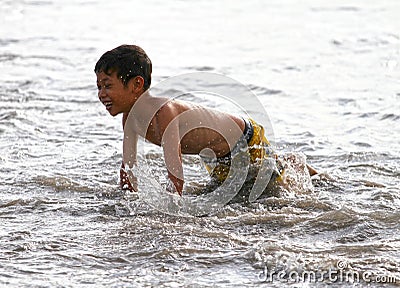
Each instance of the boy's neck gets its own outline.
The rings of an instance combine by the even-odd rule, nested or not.
[[[132,108],[137,102],[139,99],[144,100],[143,97],[149,97],[146,95],[150,95],[149,94],[148,90],[144,91],[143,91],[133,96],[133,100],[129,108],[129,109],[130,110],[125,113],[129,113],[129,112]]]

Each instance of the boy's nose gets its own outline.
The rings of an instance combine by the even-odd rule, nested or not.
[[[98,91],[98,95],[99,99],[100,99],[106,96],[106,88],[105,90],[102,86]]]

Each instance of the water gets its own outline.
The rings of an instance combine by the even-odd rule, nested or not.
[[[148,286],[183,287],[192,286],[253,287],[257,285],[273,287],[296,283],[289,276],[303,273],[353,272],[353,276],[368,272],[371,277],[354,281],[353,286],[381,286],[383,281],[395,286],[400,284],[400,245],[399,230],[400,210],[399,171],[400,67],[399,4],[395,1],[271,1],[267,4],[259,1],[217,2],[205,0],[197,2],[165,1],[128,2],[122,1],[3,1],[0,13],[0,180],[0,285],[6,287],[137,287]],[[120,191],[117,185],[122,146],[121,117],[111,118],[97,99],[93,67],[102,53],[123,43],[134,43],[143,47],[153,61],[153,84],[176,74],[198,71],[208,71],[225,74],[249,86],[258,96],[271,118],[279,153],[305,153],[310,163],[324,173],[313,180],[314,192],[267,197],[250,204],[238,203],[227,205],[215,215],[192,218],[168,216],[152,208],[134,194]],[[196,160],[188,158],[188,190],[197,191],[196,171],[189,168]],[[302,282],[297,285],[323,287],[331,282],[327,274],[320,281]],[[159,150],[149,147],[152,164],[160,165]],[[351,285],[343,275],[333,286]],[[268,278],[273,272],[287,273],[284,277]]]

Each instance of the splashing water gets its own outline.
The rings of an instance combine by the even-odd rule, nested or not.
[[[283,161],[284,173],[282,181],[282,186],[289,192],[297,195],[313,193],[314,189],[310,175],[307,168],[306,157],[304,153],[295,153],[291,152],[283,154]]]

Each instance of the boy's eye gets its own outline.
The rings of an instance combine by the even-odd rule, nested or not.
[[[97,89],[100,90],[101,90],[102,87],[106,89],[107,89],[111,88],[111,84],[107,84],[103,85],[97,85]]]

